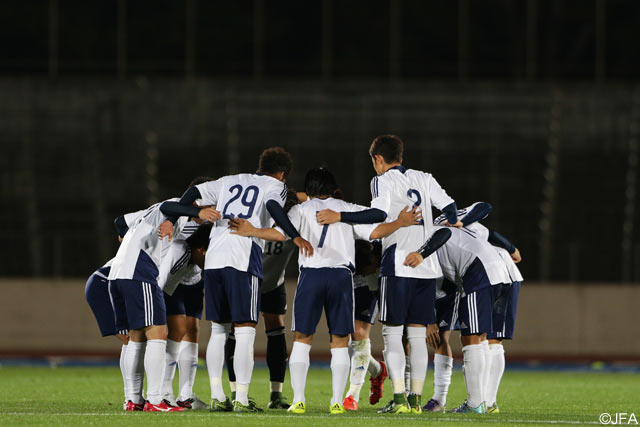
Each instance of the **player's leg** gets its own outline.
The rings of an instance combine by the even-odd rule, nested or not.
[[[305,412],[306,403],[305,396],[306,379],[310,364],[309,355],[313,337],[322,314],[323,305],[319,302],[324,300],[325,289],[322,285],[322,275],[318,273],[317,269],[302,269],[299,277],[295,297],[294,295],[292,330],[294,331],[294,341],[289,360],[289,368],[292,388],[294,394],[292,404],[287,411],[297,414],[301,414]]]
[[[236,376],[236,400],[234,404],[234,411],[250,412],[263,411],[249,401],[248,392],[254,365],[254,359],[253,355],[257,321],[259,315],[261,279],[248,273],[231,268],[224,268],[224,286],[229,299],[231,314],[236,342],[233,365]]]
[[[203,309],[204,285],[202,281],[196,285],[189,286],[184,289],[185,298],[186,330],[180,347],[178,359],[179,379],[179,386],[178,405],[193,409],[207,409],[208,405],[201,401],[193,392],[193,388],[198,365],[198,355],[199,323],[202,316]]]
[[[346,269],[328,269],[322,269],[325,282],[326,290],[324,301],[324,306],[331,339],[331,363],[333,395],[330,404],[330,414],[340,414],[345,412],[342,402],[349,374],[350,362],[348,347],[349,337],[354,331],[354,307],[352,273]],[[363,364],[362,371],[366,369]]]
[[[284,399],[282,395],[283,384],[286,372],[287,356],[287,352],[285,332],[284,315],[286,311],[286,295],[285,286],[282,285],[271,291],[262,295],[261,304],[261,311],[264,319],[267,342],[266,358],[270,376],[270,400],[268,406],[271,409],[287,409],[290,405]]]
[[[485,349],[486,333],[492,331],[492,296],[490,287],[486,287],[480,290],[467,294],[461,298],[459,314],[463,357],[463,370],[467,392],[467,401],[452,412],[462,412],[485,413],[484,393],[486,362],[486,354]]]
[[[227,297],[223,284],[222,269],[208,269],[204,271],[205,304],[207,316],[207,320],[211,321],[211,333],[206,352],[206,360],[211,392],[211,411],[228,411],[232,410],[232,405],[230,400],[225,396],[222,384],[222,375],[224,360],[224,348],[230,328],[231,316],[229,310]]]
[[[236,344],[234,331],[232,326],[224,346],[224,360],[227,371],[228,376],[228,380],[231,393],[231,400],[234,401],[236,396],[236,377],[233,365],[234,356]]]
[[[369,337],[371,324],[355,319],[354,324],[354,332],[351,336],[351,341],[349,344],[349,353],[351,354],[350,365],[350,372],[349,388],[343,403],[343,407],[347,410],[357,410],[361,388],[362,388],[370,364],[371,354],[371,349]]]
[[[164,294],[165,304],[167,312],[167,320],[168,334],[166,354],[166,364],[162,390],[164,399],[171,405],[176,406],[176,401],[173,389],[173,382],[175,375],[181,342],[186,332],[186,320],[183,289],[184,285],[178,285],[173,294],[173,295]]]
[[[434,279],[411,279],[411,283],[412,291],[408,310],[406,334],[410,349],[410,388],[408,398],[408,402],[413,413],[421,413],[422,409],[421,397],[427,370],[428,360],[428,352],[426,342],[426,325],[438,323],[435,316],[435,302],[436,284]]]
[[[404,325],[407,316],[408,302],[408,283],[405,278],[388,276],[384,276],[379,278],[379,306],[380,320],[383,324],[382,331],[384,346],[383,354],[393,389],[393,399],[378,413],[405,413],[410,412],[406,399],[404,379],[405,363],[405,353],[402,341]]]

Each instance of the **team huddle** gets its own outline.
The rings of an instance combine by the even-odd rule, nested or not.
[[[369,404],[377,404],[382,397],[384,381],[389,377],[394,397],[378,413],[452,412],[457,413],[498,413],[497,394],[505,366],[503,339],[512,339],[520,284],[523,279],[515,264],[521,260],[518,249],[503,236],[480,223],[493,209],[481,201],[461,210],[430,173],[402,167],[403,143],[396,135],[378,135],[368,150],[377,175],[371,182],[371,207],[347,203],[331,171],[319,167],[307,172],[301,193],[288,189],[285,183],[293,165],[290,155],[281,147],[268,148],[261,153],[257,172],[213,178],[196,177],[181,198],[174,198],[117,218],[115,224],[121,243],[115,257],[91,275],[84,291],[103,336],[115,335],[122,343],[120,363],[124,384],[124,410],[166,412],[205,409],[215,412],[263,412],[248,394],[254,365],[253,349],[260,312],[264,318],[271,394],[267,407],[304,415],[306,411],[305,389],[313,337],[324,310],[330,334],[332,389],[329,411],[332,415],[358,410],[361,391],[368,373],[370,382]],[[467,400],[452,410],[445,408],[454,365],[449,341],[452,330],[460,330]],[[199,322],[205,307],[206,319],[211,322],[211,334],[205,354],[211,392],[209,405],[192,392],[198,364]],[[292,311],[294,339],[291,354],[287,354],[284,316],[286,312],[285,269],[297,250],[299,275]],[[428,344],[434,348],[434,396],[423,406],[421,401],[428,364]],[[382,324],[384,362],[371,357],[370,331],[377,317]],[[287,362],[294,396],[291,403],[282,395]],[[225,395],[222,378],[226,362],[231,397]],[[177,367],[180,390],[174,395],[173,382]],[[443,212],[434,221],[431,207]],[[144,374],[148,387],[143,395]]]

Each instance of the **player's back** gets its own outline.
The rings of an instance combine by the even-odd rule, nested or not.
[[[317,222],[316,215],[320,210],[329,209],[336,211],[349,212],[362,210],[367,208],[332,198],[323,199],[313,198],[293,207],[288,214],[292,223],[300,233],[301,237],[309,241],[314,248],[314,255],[309,257],[299,254],[299,266],[306,268],[344,267],[355,270],[355,250],[356,228],[360,227],[340,222],[329,225],[322,225]],[[371,227],[361,227],[367,230]]]
[[[205,264],[205,269],[215,269],[231,267],[241,271],[247,271],[262,278],[262,252],[264,243],[262,239],[241,236],[232,234],[228,226],[230,218],[238,218],[246,220],[259,229],[269,227],[274,223],[266,207],[268,200],[275,200],[282,206],[286,197],[286,187],[284,183],[270,176],[257,174],[237,174],[223,177],[215,181],[208,182],[197,186],[201,193],[204,203],[216,205],[223,217],[212,229]]]
[[[451,232],[451,237],[437,252],[438,256],[445,278],[453,282],[459,283],[462,278],[473,261],[477,258],[481,261],[491,284],[510,283],[508,272],[501,258],[489,243],[475,235],[472,231],[465,228],[460,229],[454,228],[450,228]]]

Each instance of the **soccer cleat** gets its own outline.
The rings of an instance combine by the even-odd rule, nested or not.
[[[470,413],[481,414],[485,413],[485,406],[484,402],[480,404],[480,405],[476,407],[472,407],[468,405],[467,401],[465,401],[465,402],[456,408],[449,412],[454,413]]]
[[[369,401],[371,405],[375,405],[382,398],[383,394],[384,381],[388,376],[386,365],[384,361],[380,361],[381,371],[379,375],[375,378],[371,377],[369,378],[371,385],[370,393],[369,397]]]
[[[496,402],[493,405],[486,408],[486,413],[491,414],[499,414],[500,412],[499,408]]]
[[[281,392],[271,392],[270,397],[270,402],[269,402],[267,407],[270,409],[288,409],[290,406],[290,404],[286,402],[285,398],[283,397]]]
[[[125,411],[143,411],[145,406],[145,400],[141,403],[135,403],[130,400],[129,399],[126,406]]]
[[[342,404],[345,410],[352,411],[357,411],[358,409],[358,402],[352,397],[354,396],[349,395],[344,399],[343,404]]]
[[[229,412],[233,411],[233,405],[229,399],[227,397],[224,401],[220,401],[214,398],[212,398],[210,402],[210,406],[209,410],[212,412]]]
[[[306,411],[305,403],[301,401],[300,401],[295,404],[293,404],[286,410],[294,414],[304,414]]]
[[[338,402],[336,402],[336,403],[330,406],[329,410],[330,414],[334,415],[337,414],[342,414],[346,413],[346,411],[344,407]]]
[[[186,409],[195,410],[200,410],[209,409],[209,406],[195,395],[190,398],[182,401],[176,401],[177,405]]]
[[[264,412],[263,409],[257,407],[254,401],[250,399],[249,400],[247,405],[245,405],[236,400],[234,403],[233,408],[233,412]]]
[[[416,414],[421,414],[422,412],[421,401],[421,395],[413,393],[410,393],[407,397],[407,401],[408,405],[411,410],[411,413]]]
[[[428,404],[424,405],[423,410],[430,412],[446,412],[446,407],[445,405],[441,405],[438,401],[434,399],[430,399],[427,403]]]
[[[407,403],[406,398],[404,394],[394,394],[394,399],[389,402],[388,404],[377,412],[383,414],[385,413],[394,414],[399,414],[410,413],[411,411]]]
[[[152,404],[151,402],[147,401],[144,406],[144,412],[181,412],[185,410],[184,408],[175,406],[169,406],[164,399],[161,403],[157,404]]]

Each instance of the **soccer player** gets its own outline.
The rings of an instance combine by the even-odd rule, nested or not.
[[[167,314],[168,334],[165,375],[163,386],[163,398],[173,406],[179,406],[188,409],[207,409],[208,405],[200,400],[192,391],[198,364],[198,346],[199,320],[202,316],[204,292],[202,277],[202,271],[212,223],[200,225],[193,233],[186,225],[181,234],[172,240],[167,254],[163,257],[159,272],[158,285],[163,289]],[[176,367],[179,369],[179,392],[177,402],[172,388]]]
[[[130,329],[130,339],[125,358],[125,372],[135,373],[144,353],[144,366],[147,377],[147,400],[143,411],[157,412],[166,412],[183,411],[184,408],[170,406],[163,402],[162,387],[164,375],[167,332],[166,323],[166,310],[162,291],[158,285],[157,280],[161,258],[167,247],[166,243],[161,241],[156,231],[159,225],[166,219],[160,210],[161,203],[157,203],[147,209],[144,213],[132,226],[126,234],[114,259],[108,278],[110,282],[110,293],[114,302],[116,320],[127,318]],[[214,216],[214,208],[204,208],[199,213],[202,220],[211,220]],[[137,404],[143,403],[139,400],[132,403]],[[182,228],[184,221],[177,227]]]
[[[287,306],[286,302],[285,275],[286,268],[293,254],[297,248],[290,239],[285,241],[267,241],[264,246],[263,255],[263,280],[261,288],[261,306],[260,310],[264,319],[267,342],[266,358],[270,376],[270,398],[267,408],[272,409],[287,409],[291,405],[286,402],[282,394],[287,362],[287,351],[285,333],[284,317]],[[233,369],[233,356],[235,349],[235,338],[232,331],[229,336],[225,345],[225,358],[233,401],[235,398],[235,373]],[[237,218],[230,221],[230,227],[235,231],[231,233],[249,237],[260,237],[260,231],[252,225],[249,221]],[[288,189],[284,210],[288,213],[291,208],[300,202],[300,195],[306,200],[306,195],[302,193],[296,193],[293,189]]]
[[[216,210],[217,220],[221,218],[212,229],[205,261],[205,299],[207,319],[212,321],[212,333],[207,349],[207,360],[212,396],[211,411],[259,412],[263,411],[247,398],[253,367],[253,347],[260,303],[260,286],[262,278],[262,240],[231,234],[228,224],[231,218],[248,219],[255,227],[264,228],[274,219],[306,256],[314,252],[310,244],[302,238],[291,224],[283,208],[287,193],[284,182],[292,166],[290,155],[281,147],[268,148],[261,154],[257,173],[227,176],[189,188],[178,202],[163,203],[162,211],[168,216],[198,216],[201,209],[191,206],[199,197],[204,205],[216,205],[220,211]],[[224,393],[221,380],[224,357],[224,346],[232,322],[237,343],[234,355],[234,369],[236,376],[236,398],[232,408]]]
[[[122,344],[120,358],[120,367],[123,378],[125,395],[124,410],[142,410],[144,406],[140,405],[129,404],[130,401],[127,395],[127,383],[124,362],[129,339],[128,332],[129,327],[126,321],[121,322],[121,324],[117,326],[109,291],[108,278],[113,260],[112,258],[104,265],[95,271],[88,279],[85,288],[85,298],[91,309],[95,317],[102,336],[115,336]],[[145,211],[140,211],[119,216],[114,222],[119,240],[123,238],[130,225],[134,223],[141,215]],[[137,386],[138,394],[141,394],[142,388],[141,377]]]
[[[394,399],[378,412],[385,413],[421,413],[421,395],[426,374],[428,353],[425,339],[428,334],[436,340],[438,335],[435,314],[435,280],[443,274],[435,256],[430,256],[415,269],[404,264],[407,256],[421,246],[432,234],[432,205],[444,212],[451,224],[459,226],[455,202],[445,192],[432,175],[421,171],[409,169],[402,166],[403,154],[403,141],[395,135],[380,135],[373,140],[369,152],[374,168],[378,175],[371,182],[372,198],[371,209],[360,212],[346,212],[324,211],[318,213],[318,221],[322,224],[332,224],[340,221],[350,223],[372,223],[388,221],[397,217],[400,211],[407,205],[420,208],[424,218],[422,224],[401,228],[382,240],[383,250],[380,273],[380,320],[383,324],[384,356],[394,392]],[[405,324],[411,352],[411,388],[409,396],[405,395],[404,373],[405,367],[405,352],[401,341]]]

